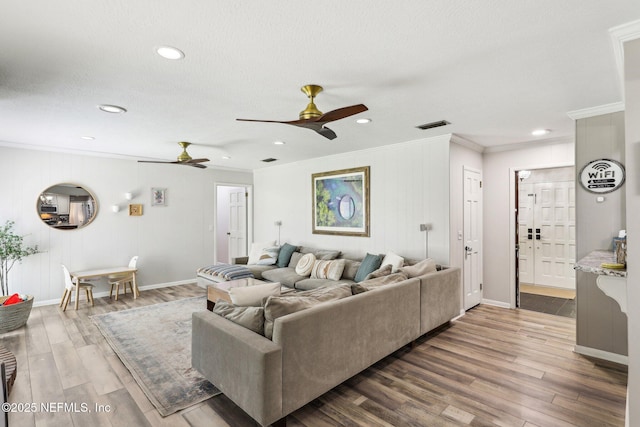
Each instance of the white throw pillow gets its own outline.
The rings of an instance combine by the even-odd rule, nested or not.
[[[387,253],[382,261],[381,266],[384,266],[390,264],[392,268],[391,272],[394,273],[398,271],[400,267],[404,266],[404,258],[398,255],[391,251],[387,252]]]
[[[316,259],[315,255],[311,253],[307,253],[301,257],[296,266],[295,269],[296,274],[303,276],[309,276],[313,268]]]
[[[262,253],[259,259],[256,263],[258,265],[272,265],[276,264],[278,256],[280,249],[277,245],[272,247],[268,247],[263,249]]]
[[[264,242],[256,242],[252,243],[249,255],[247,265],[254,265],[258,263],[264,254],[264,249],[272,247],[275,245],[275,241],[268,241]]]
[[[252,306],[256,307],[261,306],[264,298],[270,296],[280,296],[281,285],[280,282],[273,282],[250,286],[235,287],[228,290],[229,295],[233,304],[237,306]]]

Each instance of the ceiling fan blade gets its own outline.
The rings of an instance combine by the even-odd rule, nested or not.
[[[206,166],[198,163],[194,163],[188,162],[190,163],[185,162],[183,163],[179,163],[185,165],[194,167],[203,169],[206,168],[208,167]]]
[[[326,123],[338,120],[360,113],[369,110],[366,106],[362,104],[354,105],[333,110],[326,113],[316,119],[310,119],[319,123]]]
[[[205,158],[201,158],[197,159],[192,159],[185,162],[183,163],[201,163],[210,161],[209,159]]]
[[[178,164],[181,162],[173,161],[161,161],[143,160],[138,160],[139,163],[163,163],[174,164]]]
[[[288,124],[291,122],[285,121],[267,120],[249,119],[239,119],[238,117],[237,121],[259,122],[272,123],[279,123],[284,124]]]
[[[336,138],[337,136],[335,132],[330,129],[323,126],[318,130],[316,130],[317,133],[323,136],[328,139],[332,140]]]

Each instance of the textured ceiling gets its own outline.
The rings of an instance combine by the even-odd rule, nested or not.
[[[623,101],[609,29],[640,18],[640,0],[480,0],[330,1],[314,2],[291,1],[45,0],[0,0],[0,145],[143,158],[174,160],[180,150],[176,143],[185,140],[195,144],[188,150],[193,157],[209,157],[208,166],[254,169],[268,165],[259,160],[274,156],[277,164],[451,133],[485,147],[539,140],[531,136],[531,130],[544,127],[553,131],[543,138],[572,138],[574,125],[566,112]],[[315,101],[322,112],[364,102],[370,111],[328,125],[339,137],[331,141],[307,129],[278,124],[237,122],[236,118],[294,120],[308,102],[299,87],[312,82],[326,88]],[[162,45],[176,46],[187,54],[182,61],[169,61],[155,54],[155,48]],[[117,104],[129,110],[125,115],[107,114],[96,109],[97,104]],[[443,119],[453,124],[424,132],[415,126]],[[373,119],[367,126],[354,123],[359,116]],[[285,140],[286,146],[274,146],[274,140]],[[87,134],[96,138],[91,141],[80,139]]]

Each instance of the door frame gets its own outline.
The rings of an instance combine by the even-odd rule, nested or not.
[[[213,232],[214,260],[217,260],[218,254],[218,240],[217,236],[218,218],[218,206],[217,202],[218,196],[218,187],[240,187],[245,188],[247,194],[247,202],[246,206],[247,214],[247,253],[248,255],[249,246],[253,239],[253,188],[252,184],[214,181],[214,207],[213,214],[214,222],[213,220],[214,229],[209,231]]]
[[[478,303],[482,303],[483,297],[483,284],[484,280],[483,275],[484,270],[483,267],[484,258],[483,247],[483,241],[484,229],[483,225],[484,217],[484,198],[482,185],[483,177],[483,170],[463,165],[462,170],[462,176],[463,186],[462,190],[463,206],[463,226],[462,230],[463,242],[463,251],[465,250],[467,231],[464,227],[465,223],[466,196],[465,189],[465,174],[467,171],[478,174],[480,179],[480,186],[479,195],[480,201],[479,212],[480,218],[479,243],[480,247],[478,250],[479,285],[480,289],[479,291],[480,295]],[[467,274],[465,262],[465,257],[463,254],[462,261],[462,276],[461,281],[462,291],[462,307],[464,311],[468,310],[474,306],[467,307],[467,297],[465,287],[465,275]]]
[[[515,167],[510,167],[508,176],[509,188],[509,208],[511,212],[509,216],[509,243],[512,248],[509,252],[509,270],[510,308],[517,308],[516,303],[517,296],[516,291],[517,284],[516,279],[516,248],[517,240],[516,229],[517,225],[516,223],[517,195],[516,191],[517,187],[514,177],[517,171],[522,170],[530,170],[569,167],[575,167],[575,162],[564,162],[538,165],[522,165]]]

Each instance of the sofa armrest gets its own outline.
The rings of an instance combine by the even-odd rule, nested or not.
[[[424,334],[460,315],[461,301],[461,291],[460,268],[456,267],[449,267],[435,272],[429,273],[419,277],[421,284],[421,334]]]
[[[196,369],[230,399],[262,425],[268,425],[282,418],[282,352],[280,346],[266,338],[211,312],[204,311],[192,313],[192,365]]]
[[[245,256],[241,257],[231,258],[231,264],[234,264],[247,265],[249,257],[248,256]]]

